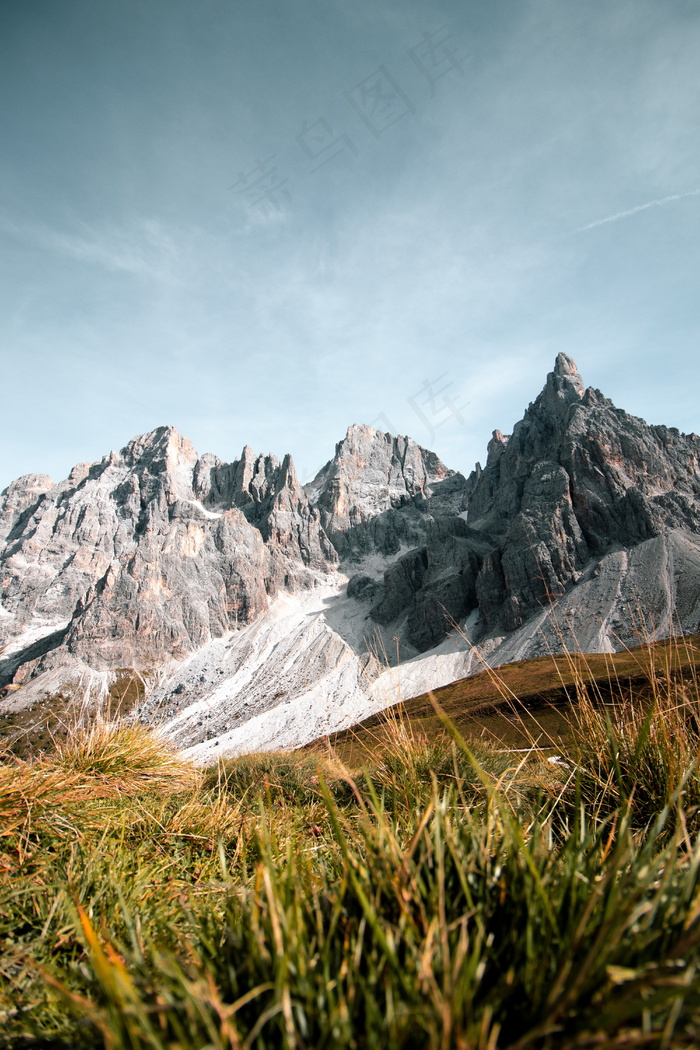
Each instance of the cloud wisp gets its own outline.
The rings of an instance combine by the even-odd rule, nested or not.
[[[663,198],[650,201],[632,208],[619,212],[578,228],[575,232],[584,232],[603,225],[615,222],[621,219],[626,218],[651,208],[662,206],[669,203],[700,195],[700,189],[686,193],[670,195]]]
[[[163,283],[177,283],[175,274],[179,258],[179,250],[169,233],[155,220],[143,220],[131,231],[97,231],[81,223],[83,233],[71,234],[58,231],[45,224],[33,222],[16,223],[0,217],[0,231],[43,250],[70,258],[80,263],[95,264],[108,270],[125,272],[133,276]]]

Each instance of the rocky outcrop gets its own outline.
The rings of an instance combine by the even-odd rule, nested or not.
[[[396,437],[364,425],[353,425],[348,430],[345,439],[337,445],[335,455],[307,488],[307,493],[318,508],[324,529],[343,561],[353,563],[372,553],[395,555],[403,548],[424,542],[428,524],[434,514],[461,511],[465,481],[463,476],[445,467],[436,455],[421,447],[408,437]]]
[[[700,532],[700,438],[667,427],[651,426],[617,408],[596,389],[585,389],[573,360],[560,353],[543,391],[507,439],[497,431],[489,446],[487,464],[469,477],[468,513],[470,525],[496,541],[493,553],[484,562],[477,581],[478,604],[486,623],[510,631],[522,625],[537,608],[568,591],[579,580],[586,565],[618,546],[627,548],[675,527]]]
[[[438,644],[453,627],[468,616],[477,606],[476,584],[481,565],[492,549],[491,538],[471,528],[463,518],[446,516],[437,519],[430,527],[426,549],[427,565],[421,588],[411,604],[407,619],[407,635],[412,645],[421,653]]]
[[[384,574],[384,583],[380,600],[371,608],[372,619],[377,623],[383,625],[389,624],[411,605],[416,595],[422,588],[428,564],[427,548],[423,547],[410,551],[398,559]]]
[[[393,679],[367,653],[402,664],[399,685],[420,692],[480,668],[562,647],[599,651],[634,643],[641,631],[655,637],[700,627],[700,438],[630,417],[593,388],[586,389],[573,360],[560,353],[542,391],[509,436],[494,430],[485,462],[466,479],[410,439],[354,425],[311,485],[300,486],[291,458],[256,455],[248,446],[232,464],[198,452],[171,427],[157,428],[93,464],[81,464],[59,485],[39,474],[18,479],[0,497],[0,685],[21,686],[0,703],[15,710],[69,687],[77,694],[108,688],[119,668],[143,676],[139,718],[165,722],[174,737],[212,757],[219,740],[231,750],[302,743],[395,701]]]
[[[10,484],[0,497],[0,543],[4,543],[20,519],[39,503],[41,497],[55,487],[51,478],[46,475],[32,474],[20,478]]]
[[[15,651],[12,664],[15,681],[24,680],[71,655],[100,671],[121,667],[152,668],[164,659],[182,658],[230,629],[257,619],[280,588],[312,587],[319,576],[332,570],[338,558],[322,529],[319,515],[297,481],[291,458],[257,457],[246,447],[240,460],[228,465],[211,456],[199,458],[193,446],[170,426],[133,439],[120,453],[112,453],[98,463],[76,469],[60,486],[36,475],[13,484],[3,495],[2,510],[10,531],[0,561],[3,641]],[[36,661],[36,632],[64,631],[61,648]],[[23,636],[27,637],[26,659],[21,660]]]
[[[274,455],[257,456],[249,446],[245,446],[240,460],[226,465],[213,456],[206,456],[197,462],[194,474],[194,489],[196,497],[207,507],[235,507],[242,511],[247,520],[259,530],[266,544],[276,552],[281,575],[288,574],[297,579],[294,563],[298,561],[304,567],[324,572],[338,560],[336,552],[323,530],[319,511],[311,505],[304,490],[298,481],[292,459],[287,455],[281,463]]]

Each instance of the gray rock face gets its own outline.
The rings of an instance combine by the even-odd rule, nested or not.
[[[307,488],[307,492],[320,511],[323,528],[343,560],[352,563],[371,553],[397,554],[403,546],[414,546],[424,541],[428,523],[433,514],[461,510],[465,483],[463,476],[445,467],[434,453],[424,449],[408,437],[395,437],[364,425],[354,425],[349,428],[345,439],[337,445],[335,455]]]
[[[421,653],[440,642],[451,629],[477,607],[476,583],[481,565],[493,548],[489,537],[478,533],[468,525],[462,517],[445,516],[435,520],[429,530],[426,549],[427,565],[420,591],[416,593],[407,617],[407,635],[412,645]]]
[[[20,478],[10,484],[0,497],[0,542],[4,543],[19,520],[24,514],[37,505],[43,495],[55,487],[52,480],[48,475],[32,474]]]
[[[416,594],[421,590],[428,564],[427,549],[423,547],[410,551],[398,559],[385,573],[381,599],[372,607],[371,616],[376,623],[383,625],[389,624],[411,605]]]
[[[462,517],[454,515],[442,515],[428,520],[425,527],[426,541],[424,546],[411,550],[391,564],[384,574],[383,585],[369,613],[375,622],[385,626],[405,614],[407,641],[421,653],[438,643],[453,626],[476,606],[476,581],[481,563],[493,548],[490,539],[470,528]]]
[[[364,601],[373,601],[378,593],[382,589],[380,584],[364,573],[358,573],[349,578],[347,586],[347,597]]]
[[[514,631],[539,607],[572,588],[591,559],[598,559],[616,547],[631,547],[672,528],[700,532],[700,439],[665,427],[651,426],[617,408],[596,389],[585,389],[573,361],[561,353],[543,391],[507,439],[497,432],[489,446],[486,467],[469,477],[469,524],[494,540],[494,552],[483,562],[477,582],[478,605],[487,624]]]
[[[169,426],[134,439],[119,453],[112,453],[95,465],[76,468],[66,482],[53,486],[49,479],[33,476],[16,481],[3,495],[2,516],[10,532],[0,558],[0,598],[5,615],[0,620],[3,643],[12,643],[30,628],[46,634],[67,628],[61,647],[37,661],[31,636],[25,660],[12,659],[15,683],[58,664],[67,652],[100,671],[119,667],[152,668],[165,658],[182,658],[214,638],[259,616],[278,589],[312,587],[319,575],[332,570],[338,558],[298,481],[290,458],[257,457],[246,447],[240,460],[227,465],[212,457],[199,458],[192,445]]]
[[[205,505],[235,507],[242,511],[246,519],[259,530],[265,542],[276,554],[281,570],[295,575],[294,562],[299,561],[306,567],[324,572],[337,561],[337,555],[321,526],[320,514],[310,503],[296,476],[294,465],[289,455],[281,462],[274,456],[256,456],[250,447],[246,446],[239,461],[229,464],[221,463],[216,457],[206,456],[197,462],[194,474],[194,492]]]
[[[55,692],[68,665],[106,680],[118,668],[164,678],[145,699],[142,718],[171,717],[176,739],[202,744],[226,730],[234,747],[244,746],[247,731],[258,745],[275,746],[278,721],[286,741],[301,743],[365,711],[368,638],[412,661],[455,677],[472,669],[471,644],[495,663],[537,654],[541,645],[555,648],[569,630],[572,644],[598,651],[628,640],[629,603],[645,611],[654,631],[697,630],[700,618],[700,438],[636,419],[584,384],[572,359],[560,353],[541,393],[508,437],[496,429],[488,445],[486,463],[465,479],[413,441],[358,425],[350,427],[333,458],[305,490],[299,483],[290,457],[258,456],[247,446],[233,463],[201,455],[170,426],[142,435],[95,464],[79,464],[60,485],[39,474],[18,479],[0,497],[0,685],[23,686],[11,696],[15,706],[47,680]],[[451,628],[468,620],[470,633],[461,657]],[[415,666],[406,679],[421,692],[432,684]]]

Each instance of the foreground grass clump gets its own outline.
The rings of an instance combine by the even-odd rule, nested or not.
[[[94,810],[98,826],[102,826],[102,810],[93,808],[96,800],[114,800],[126,795],[138,795],[146,790],[165,794],[196,788],[202,777],[170,747],[145,728],[99,724],[85,732],[77,733],[69,743],[61,744],[50,757],[27,762],[8,754],[0,764],[0,842],[21,851],[40,833],[66,822],[70,813],[77,819],[90,820]]]
[[[590,805],[609,812],[623,806],[628,807],[634,824],[642,826],[652,823],[661,807],[672,806],[688,831],[695,834],[700,831],[700,683],[696,666],[681,674],[678,665],[683,654],[683,640],[668,648],[662,661],[651,659],[643,686],[634,690],[612,689],[609,696],[585,687],[579,688],[579,702],[572,708],[573,728],[570,753],[579,770],[578,782],[582,795]]]
[[[0,1030],[0,1047],[225,1050],[288,1048],[511,1048],[622,1046],[696,1046],[700,1038],[700,848],[678,816],[678,792],[641,827],[630,794],[623,798],[606,778],[556,767],[511,765],[511,758],[479,746],[478,761],[461,740],[426,739],[397,723],[392,745],[349,775],[332,753],[248,756],[198,773],[145,730],[100,728],[37,762],[0,764]]]
[[[78,774],[85,778],[100,779],[113,786],[123,783],[126,788],[174,790],[194,786],[198,779],[191,766],[183,761],[175,749],[144,726],[107,723],[97,723],[85,731],[77,733],[59,744],[51,757],[51,765],[70,774]]]

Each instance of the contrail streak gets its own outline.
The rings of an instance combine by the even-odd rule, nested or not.
[[[643,204],[596,221],[577,229],[576,232],[583,232],[602,225],[614,222],[620,219],[634,215],[647,209],[664,205],[668,203],[691,197],[700,195],[700,189],[688,193],[671,195],[661,199],[653,200]]]

